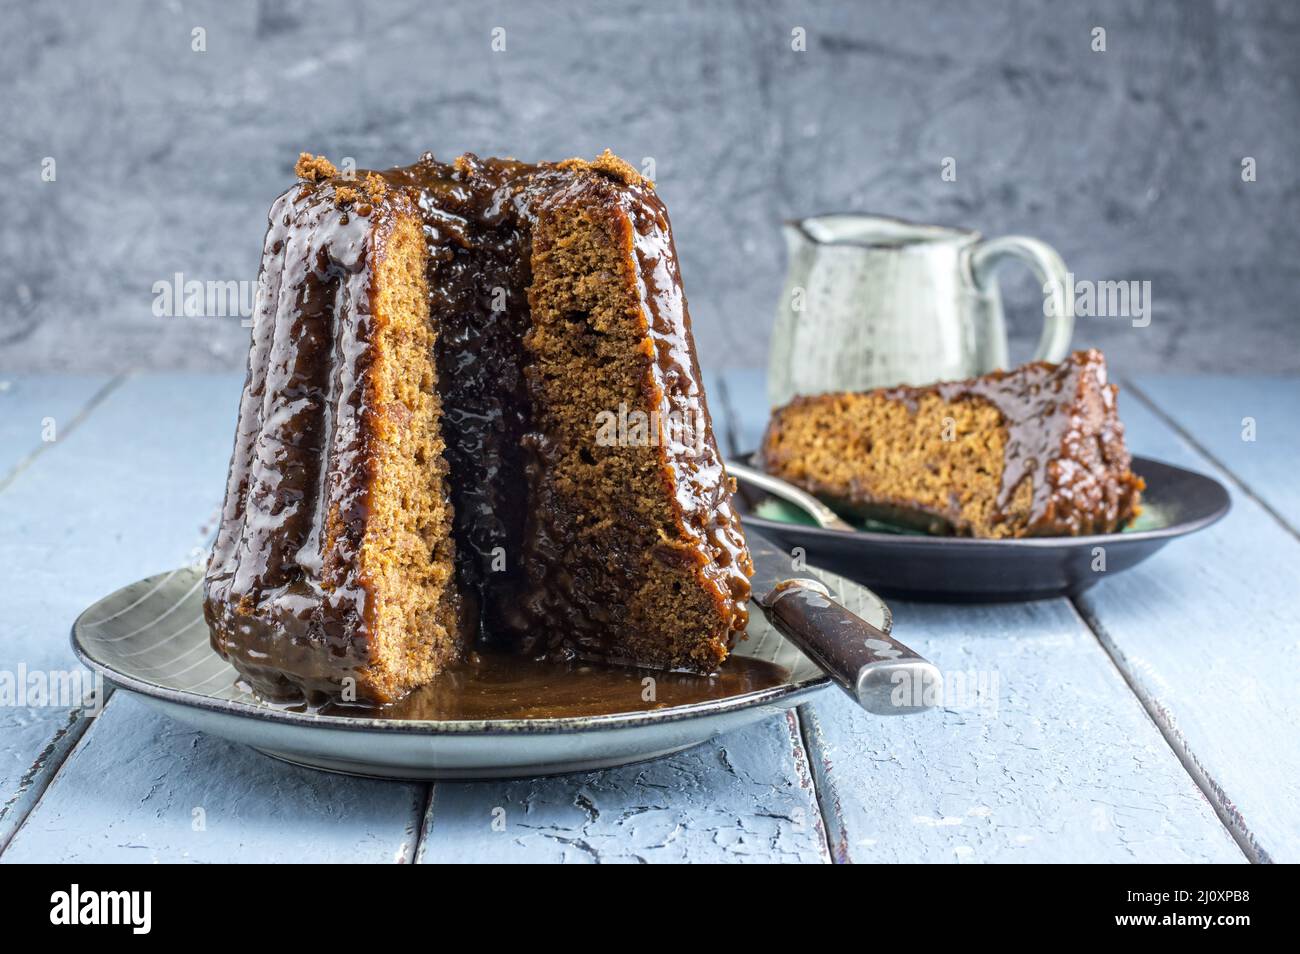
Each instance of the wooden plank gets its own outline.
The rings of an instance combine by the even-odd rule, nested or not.
[[[1166,376],[1142,376],[1135,381],[1136,388],[1204,452],[1272,510],[1294,532],[1300,532],[1300,429],[1300,377]]]
[[[113,380],[105,375],[0,375],[0,491],[10,482],[15,468],[24,464],[34,455],[57,447],[59,437],[68,435]]]
[[[900,602],[893,605],[897,635],[943,669],[953,694],[941,712],[898,719],[873,718],[834,694],[805,707],[805,728],[833,858],[837,861],[1243,861],[1240,851],[1097,642],[1065,599],[1023,604],[955,606]],[[728,407],[742,417],[732,425],[751,448],[767,416],[760,374],[727,374]]]
[[[1122,400],[1121,410],[1133,451],[1215,475],[1229,485],[1234,509],[1221,523],[1191,538],[1175,541],[1139,567],[1109,580],[1083,596],[1078,603],[1176,750],[1212,797],[1220,813],[1252,859],[1284,862],[1300,860],[1300,699],[1294,685],[1300,669],[1300,620],[1294,611],[1300,544],[1294,534],[1173,431],[1131,390]],[[1219,446],[1225,459],[1242,459],[1228,451],[1227,425],[1189,415],[1184,404],[1161,409],[1198,427],[1195,435]],[[1275,408],[1259,398],[1256,413],[1271,427],[1295,407]],[[1286,498],[1276,496],[1261,466],[1253,474],[1263,493],[1286,506]]]
[[[645,763],[573,776],[491,783],[435,783],[417,860],[421,862],[586,862],[590,863],[717,862],[827,862],[825,836],[794,712],[788,712],[679,754]]]
[[[208,862],[279,863],[387,863],[408,861],[414,852],[418,821],[425,802],[426,786],[359,779],[280,764],[248,748],[185,727],[155,712],[142,701],[119,692],[68,760],[0,860],[6,863],[39,862],[59,863]]]
[[[0,498],[0,565],[22,567],[24,585],[6,598],[5,639],[0,640],[0,670],[54,672],[76,667],[67,645],[68,626],[81,609],[117,586],[202,557],[212,533],[223,490],[242,376],[151,375],[128,380],[101,403],[83,424],[17,474]],[[104,785],[111,765],[114,791],[139,795],[111,802],[126,830],[143,832],[158,824],[154,802],[144,797],[160,785],[174,792],[240,786],[249,792],[276,791],[283,773],[296,771],[259,756],[240,766],[241,780],[225,777],[233,756],[182,763],[187,780],[173,778],[163,753],[196,743],[149,710],[127,718],[114,712],[129,700],[114,698],[80,742],[91,756],[72,760],[58,777],[62,792],[94,792]],[[62,796],[32,809],[81,723],[67,706],[4,707],[0,715],[0,843],[7,839],[30,808],[22,856],[74,857],[86,832],[70,825]],[[338,780],[317,774],[317,788],[301,783],[282,789],[294,797],[282,810],[310,814],[315,799],[336,796]],[[401,808],[372,836],[395,851],[418,816]],[[276,832],[259,830],[253,826],[267,856],[286,855],[297,842],[290,825],[282,830],[283,845],[271,844]],[[137,733],[172,746],[146,758],[131,734]],[[146,841],[160,857],[181,848],[182,841]],[[338,831],[340,848],[356,843],[355,832]],[[113,724],[131,725],[131,733],[112,731]],[[405,796],[387,806],[406,805]]]

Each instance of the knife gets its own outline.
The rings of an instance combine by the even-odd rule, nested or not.
[[[744,531],[755,569],[751,582],[755,601],[770,622],[865,710],[880,715],[907,715],[933,707],[940,696],[943,681],[939,670],[917,653],[837,603],[824,583],[806,570],[791,572],[791,557],[760,532],[749,528]]]

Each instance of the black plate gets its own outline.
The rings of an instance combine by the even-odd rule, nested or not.
[[[890,529],[880,523],[853,533],[822,529],[796,508],[742,484],[737,499],[745,524],[755,526],[786,548],[803,547],[805,560],[888,595],[910,599],[967,602],[1018,601],[1079,594],[1106,577],[1135,566],[1173,539],[1207,527],[1225,515],[1231,506],[1228,491],[1213,478],[1152,459],[1133,457],[1132,469],[1148,483],[1142,499],[1144,510],[1134,525],[1119,533],[1076,537],[1046,537],[994,540],[931,536]],[[1105,570],[1093,569],[1103,557]]]

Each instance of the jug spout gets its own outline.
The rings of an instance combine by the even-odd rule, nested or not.
[[[792,259],[803,249],[814,243],[803,227],[803,220],[788,220],[782,223],[782,232],[787,253]]]

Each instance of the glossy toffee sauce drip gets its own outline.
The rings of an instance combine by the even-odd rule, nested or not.
[[[546,552],[550,527],[528,509],[543,467],[545,436],[532,433],[522,338],[528,328],[531,231],[545,202],[582,198],[618,203],[634,223],[642,297],[655,347],[654,385],[670,409],[690,420],[708,420],[666,213],[653,188],[643,183],[613,183],[594,173],[468,155],[447,165],[426,154],[414,165],[379,173],[389,188],[384,198],[350,209],[336,207],[332,183],[301,183],[277,200],[270,214],[246,385],[222,522],[209,571],[205,613],[218,647],[264,695],[331,695],[366,663],[370,627],[364,590],[355,575],[368,498],[362,417],[370,410],[359,382],[369,358],[373,256],[401,212],[422,215],[428,248],[431,319],[438,329],[437,362],[455,519],[458,591],[469,627],[481,642],[521,628],[555,626],[516,611],[549,586],[551,569],[536,567],[528,580],[518,564],[493,572],[496,553]],[[669,444],[665,452],[679,479],[677,498],[685,530],[713,557],[702,569],[722,597],[739,604],[748,597],[750,564],[710,429],[703,449]],[[588,650],[600,650],[598,625],[572,635]],[[744,606],[735,606],[736,633],[744,629]],[[331,503],[338,503],[338,527],[328,522]]]
[[[1127,472],[1130,458],[1123,441],[1123,426],[1118,419],[1114,386],[1107,384],[1104,360],[1098,351],[1078,352],[1059,365],[1039,361],[1008,372],[994,372],[978,378],[918,388],[901,387],[884,392],[887,398],[903,402],[915,412],[919,395],[934,392],[945,402],[972,399],[988,402],[1000,412],[1007,434],[997,507],[1004,517],[1019,486],[1028,478],[1032,487],[1027,528],[1028,535],[1067,535],[1102,531],[1115,523],[1134,491],[1116,476]]]
[[[324,691],[355,672],[357,655],[369,633],[365,591],[356,576],[357,556],[368,503],[361,421],[367,402],[358,384],[370,360],[371,222],[362,216],[339,213],[325,191],[301,185],[282,195],[272,206],[255,309],[248,379],[243,393],[223,513],[206,582],[205,613],[217,650],[236,659],[242,672],[269,695]],[[339,517],[332,533],[324,524],[333,500]],[[387,215],[375,231],[392,228]]]

